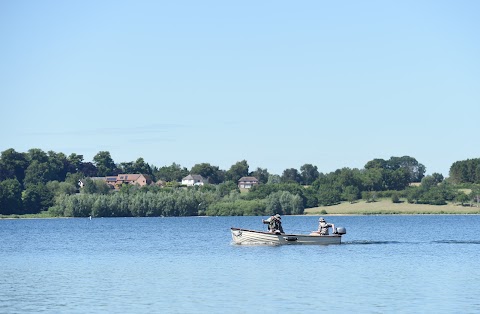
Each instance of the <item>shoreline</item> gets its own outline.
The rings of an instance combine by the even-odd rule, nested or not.
[[[393,203],[388,199],[382,199],[375,202],[368,203],[364,201],[360,201],[353,203],[346,202],[330,206],[321,206],[313,208],[309,208],[305,209],[303,215],[297,216],[357,216],[380,215],[480,215],[480,207],[473,206],[463,206],[454,204],[438,205],[416,204],[410,204],[405,202],[399,203]],[[43,213],[34,215],[30,214],[26,215],[0,215],[0,220],[7,219],[57,219],[55,218],[68,219],[76,218],[85,219],[89,217],[50,217]],[[187,217],[210,217],[208,216],[184,216]],[[108,217],[91,217],[96,219],[101,218],[110,218]],[[126,218],[124,217],[115,217],[118,218]]]

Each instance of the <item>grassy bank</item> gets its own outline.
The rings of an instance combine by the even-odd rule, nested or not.
[[[383,199],[375,202],[367,203],[365,201],[361,201],[351,204],[347,202],[332,206],[322,206],[313,208],[305,209],[305,214],[310,215],[332,214],[333,215],[362,215],[385,214],[480,214],[480,207],[470,207],[452,204],[442,205],[441,206],[420,204],[410,204],[406,202],[398,203],[394,203],[389,199]]]
[[[54,218],[46,211],[36,214],[26,214],[20,215],[16,214],[10,215],[0,215],[0,219],[9,219],[28,218],[32,219],[37,218]]]

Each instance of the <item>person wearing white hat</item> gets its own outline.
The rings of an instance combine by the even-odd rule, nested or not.
[[[319,222],[318,233],[321,235],[329,235],[329,230],[327,230],[331,227],[334,231],[335,229],[335,228],[333,224],[327,223],[323,217],[321,217],[319,218]]]

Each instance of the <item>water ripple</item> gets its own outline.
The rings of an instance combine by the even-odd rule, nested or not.
[[[439,240],[437,241],[432,241],[432,243],[443,244],[480,244],[480,240],[466,240],[468,241],[462,240]]]
[[[353,245],[374,245],[393,244],[399,244],[406,243],[408,242],[392,241],[380,241],[362,240],[356,240],[354,241],[350,241],[342,242],[342,244]]]

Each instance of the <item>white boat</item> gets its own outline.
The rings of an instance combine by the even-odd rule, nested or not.
[[[336,233],[329,235],[321,235],[317,233],[312,233],[308,235],[300,234],[284,234],[259,231],[237,228],[232,227],[231,231],[233,242],[236,244],[248,244],[252,245],[259,244],[282,245],[289,244],[312,244],[319,245],[340,244],[342,235],[346,233],[346,229],[342,227],[336,228]]]

